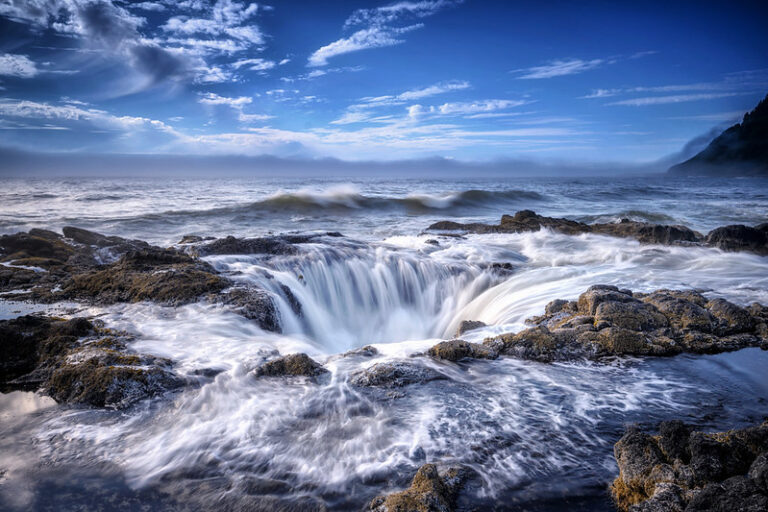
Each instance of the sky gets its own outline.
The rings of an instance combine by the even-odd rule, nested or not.
[[[477,163],[517,158],[534,161],[643,163],[684,157],[680,150],[693,151],[755,106],[768,91],[768,1],[691,2],[407,0],[390,3],[375,1],[309,1],[163,0],[136,2],[113,0],[0,0],[0,148],[38,153],[206,155],[238,155],[359,161],[389,161],[440,158]]]

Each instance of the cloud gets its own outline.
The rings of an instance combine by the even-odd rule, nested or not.
[[[348,107],[351,109],[358,109],[373,108],[387,106],[400,105],[410,101],[421,99],[432,96],[470,88],[471,86],[468,81],[451,81],[441,82],[422,88],[408,90],[396,95],[387,95],[375,97],[366,97],[361,99],[359,103]]]
[[[521,79],[542,79],[581,73],[597,68],[606,63],[604,59],[583,60],[579,59],[566,59],[562,60],[554,60],[545,65],[537,66],[525,69],[516,70],[513,72],[522,74],[516,78]]]
[[[25,55],[7,54],[0,54],[0,76],[9,76],[21,78],[31,78],[35,76],[40,72],[37,67],[35,62],[31,60]]]
[[[469,115],[475,115],[483,113],[488,113],[520,106],[530,102],[522,100],[488,99],[479,101],[467,102],[455,102],[445,103],[441,105],[425,107],[419,104],[408,106],[408,116],[411,118],[418,118],[425,115],[456,116]]]
[[[424,18],[432,15],[444,8],[460,4],[463,0],[423,0],[419,1],[402,1],[372,9],[358,9],[347,19],[344,25],[345,29],[358,26],[365,27],[359,29],[350,36],[339,39],[320,48],[310,55],[307,66],[318,67],[327,65],[330,58],[340,55],[367,49],[386,47],[401,44],[405,42],[400,36],[405,33],[424,27],[422,23],[411,24],[404,26],[393,26],[393,24]]]
[[[680,103],[685,102],[708,100],[734,96],[741,94],[736,92],[729,92],[725,93],[711,93],[659,96],[628,99],[609,103],[606,105],[625,106],[643,106]]]
[[[260,9],[259,5],[254,3],[248,4],[242,3],[232,0],[218,0],[209,10],[209,17],[203,18],[194,18],[182,15],[171,17],[161,28],[166,32],[186,36],[201,34],[213,36],[223,36],[247,43],[248,46],[255,45],[261,45],[265,42],[261,31],[255,24],[248,22],[257,14]]]
[[[430,16],[442,9],[460,4],[462,0],[424,0],[420,1],[403,1],[380,7],[371,9],[361,9],[354,11],[344,24],[345,28],[358,25],[380,25],[389,24],[400,20],[404,18],[422,18]]]
[[[202,95],[198,98],[198,102],[202,104],[215,105],[226,105],[235,108],[240,108],[245,105],[252,103],[252,98],[244,96],[234,98],[230,97],[223,97],[210,92]]]
[[[157,2],[140,2],[129,5],[129,8],[134,9],[149,11],[162,12],[167,9],[165,5]]]
[[[594,89],[590,94],[583,96],[579,97],[579,99],[590,99],[610,97],[620,94],[623,91],[620,89]]]
[[[86,108],[73,104],[53,105],[49,103],[10,99],[0,99],[0,116],[15,118],[55,120],[73,122],[86,122],[103,129],[115,130],[128,132],[139,129],[152,129],[175,136],[179,134],[171,127],[161,121],[143,117],[133,116],[117,116],[100,109]]]
[[[396,36],[424,27],[422,23],[400,28],[374,27],[360,30],[348,37],[340,39],[320,48],[311,54],[308,60],[308,66],[313,67],[324,66],[328,64],[328,59],[340,55],[367,49],[391,46],[403,43],[404,39],[400,39]]]
[[[248,123],[272,119],[274,116],[262,114],[246,114],[243,110],[246,105],[250,105],[253,101],[251,97],[244,96],[236,97],[224,97],[214,93],[208,92],[199,96],[198,102],[205,105],[222,106],[226,106],[232,108],[237,114],[237,119],[242,123]]]
[[[240,69],[242,67],[247,66],[248,69],[256,71],[263,71],[268,70],[274,68],[277,64],[273,61],[260,58],[252,58],[248,59],[242,59],[235,62],[231,65],[236,69]]]

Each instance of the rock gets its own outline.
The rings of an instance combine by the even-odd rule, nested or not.
[[[749,251],[761,254],[768,254],[768,235],[762,230],[756,228],[743,225],[730,225],[717,228],[713,230],[707,235],[706,240],[707,244],[716,247],[725,251]]]
[[[484,345],[472,343],[456,339],[458,340],[444,341],[435,345],[428,350],[428,354],[433,358],[455,362],[465,358],[478,359],[497,359],[498,353],[491,347]]]
[[[233,236],[218,239],[193,249],[193,253],[200,256],[233,254],[254,254],[277,255],[291,255],[299,253],[296,244],[307,243],[320,236],[319,234],[284,235],[253,238],[237,238]],[[342,236],[337,233],[328,233],[327,236]]]
[[[239,287],[230,289],[217,298],[225,304],[235,306],[235,311],[239,314],[257,322],[262,329],[269,331],[278,333],[282,332],[282,326],[280,314],[275,303],[275,300],[271,293],[259,288],[250,288]]]
[[[678,421],[660,423],[660,436],[653,437],[634,428],[629,429],[614,447],[614,454],[620,471],[611,488],[614,500],[620,510],[653,512],[667,510],[705,511],[763,510],[768,501],[768,495],[764,486],[768,443],[768,421],[758,426],[712,434],[692,431],[690,427]]]
[[[77,338],[84,336],[93,329],[93,325],[87,320],[83,318],[75,318],[71,320],[61,320],[43,316],[28,315],[13,319],[0,321],[0,385],[16,388],[11,381],[31,372],[41,364],[46,364],[48,359],[61,353],[76,342]]]
[[[93,356],[82,362],[69,362],[54,370],[47,384],[48,392],[57,402],[75,404],[85,404],[98,407],[121,408],[127,407],[144,398],[160,394],[183,385],[183,381],[165,367],[154,364],[147,366],[148,361],[136,356],[128,356],[120,354],[108,354],[112,357]]]
[[[440,473],[434,464],[424,464],[417,472],[413,479],[409,488],[400,492],[374,498],[369,505],[368,510],[376,512],[450,512],[454,510],[457,496],[463,486],[468,474],[468,470],[461,467],[454,467]]]
[[[127,253],[116,262],[96,270],[74,274],[62,287],[61,298],[74,299],[87,299],[106,304],[118,302],[135,302],[149,300],[170,305],[178,305],[194,301],[203,294],[217,292],[229,286],[229,282],[215,273],[212,267],[206,263],[174,250],[149,249]]]
[[[51,266],[62,265],[75,253],[75,249],[54,233],[43,230],[33,230],[34,233],[19,233],[0,236],[0,261],[8,262],[13,261],[17,264],[47,268]]]
[[[696,291],[658,290],[649,294],[641,294],[608,285],[595,285],[588,288],[576,301],[556,300],[547,304],[544,315],[525,320],[531,327],[517,333],[510,333],[486,339],[483,344],[505,355],[545,362],[582,358],[597,359],[609,356],[640,355],[671,356],[682,352],[715,353],[753,346],[768,347],[768,309],[758,304],[743,308],[723,299],[708,300]]]
[[[768,494],[768,452],[764,452],[756,458],[750,467],[748,475],[758,489],[765,494]]]
[[[314,377],[329,372],[324,367],[303,353],[299,353],[280,357],[265,363],[255,370],[254,374],[258,377],[302,376],[309,377]]]
[[[352,374],[349,381],[351,385],[359,387],[375,387],[394,388],[406,386],[412,384],[420,384],[432,381],[448,379],[445,375],[430,368],[412,363],[408,362],[388,362],[384,363],[377,363],[365,369]]]
[[[463,320],[459,325],[457,329],[456,336],[460,336],[469,331],[481,328],[486,326],[485,322],[470,320]]]
[[[554,218],[541,216],[530,210],[525,210],[516,212],[513,216],[503,215],[498,225],[489,225],[476,223],[464,224],[448,221],[443,221],[432,224],[426,229],[440,231],[462,231],[482,234],[491,233],[518,233],[536,231],[547,229],[569,235],[588,233],[635,239],[642,243],[653,244],[671,244],[690,243],[697,244],[704,241],[703,235],[684,226],[675,225],[671,226],[630,221],[625,219],[618,223],[588,224],[562,218]]]
[[[360,348],[351,350],[346,352],[341,355],[344,357],[358,356],[367,357],[373,357],[379,354],[378,350],[374,346],[370,345],[367,345]]]
[[[718,298],[711,301],[706,304],[706,308],[715,318],[719,324],[717,328],[718,333],[723,335],[740,333],[752,331],[755,323],[747,310],[736,305],[722,298]]]

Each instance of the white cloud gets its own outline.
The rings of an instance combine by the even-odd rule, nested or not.
[[[408,17],[422,18],[433,15],[441,9],[462,3],[462,0],[423,0],[419,1],[402,1],[372,9],[360,9],[354,12],[345,22],[345,27],[360,25],[382,25],[392,23]]]
[[[209,92],[198,97],[198,102],[202,104],[215,105],[226,105],[235,108],[240,108],[245,105],[252,103],[252,98],[244,96],[234,98],[230,97],[223,97]]]
[[[467,102],[451,102],[436,106],[425,107],[417,104],[408,107],[408,117],[415,118],[426,115],[440,115],[444,116],[473,115],[498,111],[520,106],[530,102],[522,100],[488,99],[479,101]]]
[[[273,61],[268,60],[260,58],[251,58],[249,59],[242,59],[235,62],[231,65],[236,69],[240,69],[242,67],[247,66],[249,70],[259,71],[263,71],[268,70],[274,68],[277,64]]]
[[[146,1],[148,2],[142,2],[134,3],[128,6],[129,8],[142,10],[149,11],[162,12],[166,10],[166,6],[164,4],[156,2],[152,2]]]
[[[607,105],[630,106],[644,106],[664,104],[670,104],[694,101],[698,101],[715,99],[739,95],[742,93],[731,92],[727,93],[712,93],[676,95],[648,97],[636,98],[609,103]]]
[[[594,89],[590,94],[583,96],[579,97],[579,99],[593,99],[598,98],[611,97],[619,94],[623,91],[620,89]]]
[[[30,119],[53,119],[61,121],[78,122],[88,122],[99,128],[129,132],[133,130],[144,129],[153,129],[173,135],[179,135],[174,129],[161,121],[143,117],[131,116],[117,116],[98,109],[86,109],[73,104],[55,105],[25,100],[2,99],[0,103],[0,116]]]
[[[31,78],[37,75],[39,71],[34,61],[30,60],[27,56],[23,55],[11,54],[0,54],[0,75],[5,76],[9,76],[23,78]]]
[[[566,59],[562,60],[555,60],[545,65],[522,69],[513,72],[522,74],[516,78],[523,79],[542,79],[581,73],[601,66],[607,62],[602,59],[584,60],[578,59]]]
[[[367,49],[391,46],[403,43],[405,41],[396,37],[416,29],[423,27],[423,24],[416,24],[406,27],[399,28],[377,27],[371,27],[366,29],[362,29],[354,33],[349,37],[340,39],[320,48],[311,54],[308,60],[308,65],[312,67],[324,66],[328,64],[328,59],[340,55]]]

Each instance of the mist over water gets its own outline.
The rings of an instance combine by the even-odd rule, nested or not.
[[[201,302],[174,309],[148,303],[84,309],[81,314],[97,315],[107,326],[136,334],[131,349],[173,359],[175,371],[196,385],[123,411],[83,409],[18,398],[0,400],[0,453],[9,461],[1,491],[7,511],[54,505],[45,490],[58,489],[58,504],[80,504],[95,485],[142,504],[204,506],[225,499],[247,505],[249,495],[273,495],[292,500],[318,499],[334,510],[357,510],[373,496],[405,485],[423,462],[464,463],[479,473],[479,484],[471,491],[478,504],[524,505],[531,510],[565,510],[552,502],[563,495],[585,510],[611,510],[604,489],[616,474],[611,448],[629,422],[652,426],[661,419],[682,418],[704,429],[727,429],[759,421],[768,401],[767,354],[755,348],[722,355],[545,364],[510,359],[453,364],[416,356],[440,340],[452,338],[461,320],[481,320],[488,325],[463,336],[468,342],[519,330],[553,298],[573,299],[593,283],[616,284],[639,292],[665,288],[693,288],[743,304],[768,301],[768,259],[748,253],[725,253],[713,248],[641,245],[633,240],[591,235],[569,236],[549,232],[441,237],[421,232],[434,220],[498,222],[501,215],[523,209],[590,222],[629,219],[685,224],[702,231],[733,222],[759,223],[768,220],[768,195],[765,180],[668,180],[545,179],[498,181],[473,180],[349,181],[71,180],[8,182],[1,195],[14,206],[0,211],[2,232],[72,225],[161,244],[175,244],[183,234],[255,236],[284,231],[340,231],[345,237],[322,236],[288,256],[213,255],[204,259],[236,282],[266,287],[277,295],[284,334],[265,333],[257,324],[222,307]],[[374,363],[415,360],[450,378],[404,388],[400,396],[351,386],[349,377]],[[250,371],[275,354],[305,352],[331,371],[317,381],[256,379]],[[376,357],[341,354],[368,344],[378,348]],[[294,313],[286,289],[300,302],[302,315]]]

